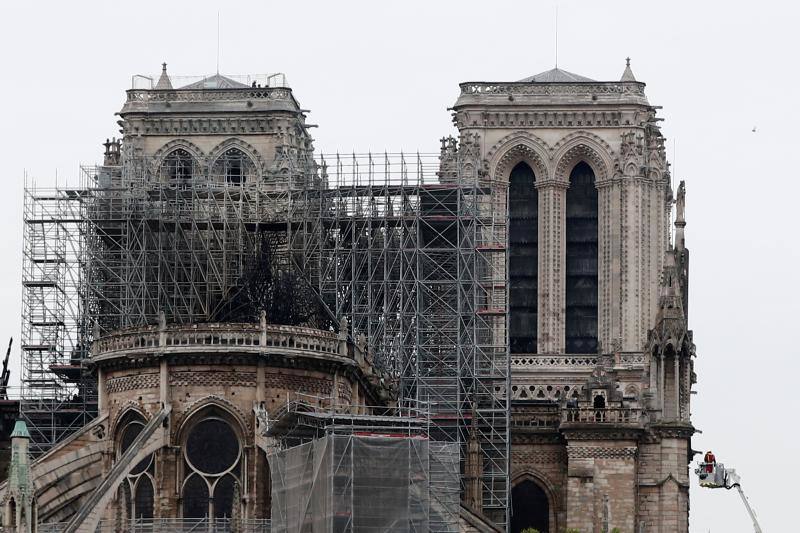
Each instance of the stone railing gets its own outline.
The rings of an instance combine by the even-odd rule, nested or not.
[[[642,423],[642,410],[638,408],[622,408],[610,407],[608,408],[567,408],[562,411],[562,423],[581,423],[619,425],[638,425]]]
[[[643,367],[646,362],[646,355],[640,352],[623,352],[615,356],[615,366],[632,367]]]
[[[560,426],[561,419],[560,406],[540,406],[530,409],[512,409],[510,416],[510,423],[513,428],[542,429],[556,429]]]
[[[127,91],[127,102],[194,102],[227,101],[239,100],[244,101],[256,99],[277,100],[291,100],[291,89],[283,87],[251,88],[212,89],[189,89],[167,90],[133,89]]]
[[[155,353],[195,352],[207,350],[216,352],[257,353],[272,352],[338,356],[347,355],[346,346],[342,349],[342,344],[336,333],[301,327],[280,325],[267,325],[235,323],[203,323],[187,325],[149,326],[131,329],[121,330],[100,338],[93,343],[91,351],[92,359],[97,360],[116,357],[120,355],[145,355]]]
[[[553,355],[531,354],[511,354],[511,371],[555,369],[582,370],[586,369],[590,371],[598,364],[600,357],[596,355]]]
[[[620,95],[628,93],[642,95],[644,90],[644,84],[639,82],[577,82],[555,83],[505,82],[467,82],[460,85],[462,95],[544,95],[548,96],[555,95],[601,95],[605,94],[614,95]]]

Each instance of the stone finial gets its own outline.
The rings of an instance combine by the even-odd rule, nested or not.
[[[631,69],[630,64],[630,57],[626,57],[626,66],[620,81],[625,82],[633,82],[637,81]]]
[[[158,326],[160,331],[162,331],[166,329],[166,318],[165,314],[163,310],[160,310],[158,314]]]
[[[162,72],[157,83],[155,87],[156,90],[172,90],[173,88],[171,81],[167,73],[167,64],[162,62]]]

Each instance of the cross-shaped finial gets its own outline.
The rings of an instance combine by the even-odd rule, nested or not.
[[[162,62],[162,71],[165,72],[166,72],[167,64],[165,61],[163,64]]]
[[[630,57],[626,57],[626,66],[629,67],[630,65]]]

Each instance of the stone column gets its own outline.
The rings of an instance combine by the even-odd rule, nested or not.
[[[610,353],[615,345],[615,340],[619,338],[620,308],[619,294],[620,250],[619,212],[620,190],[619,182],[611,179],[597,180],[598,196],[598,339],[602,353]]]
[[[160,400],[162,409],[170,403],[169,380],[168,362],[165,355],[161,357],[159,370],[160,384]]]
[[[661,417],[663,418],[665,414],[664,412],[665,402],[665,358],[663,353],[658,353],[659,363],[659,406],[661,413]]]
[[[621,291],[619,295],[621,310],[620,336],[622,341],[621,350],[626,351],[637,351],[642,349],[643,344],[640,336],[642,316],[640,296],[641,292],[640,259],[647,244],[642,241],[643,220],[641,207],[642,201],[642,177],[638,176],[624,177],[621,184],[620,207],[621,258],[620,271],[620,283]]]
[[[106,408],[106,394],[105,385],[104,372],[102,368],[98,367],[97,372],[97,381],[98,403],[98,412],[103,413]]]
[[[565,216],[567,183],[551,179],[537,182],[539,209],[538,243],[539,248],[538,259],[538,354],[554,354],[563,353],[565,348],[565,323],[564,318],[565,304]]]
[[[680,366],[680,356],[676,353],[674,360],[674,378],[675,400],[675,419],[680,421],[681,417],[681,410],[680,406],[681,398],[680,386],[682,381],[681,379]]]

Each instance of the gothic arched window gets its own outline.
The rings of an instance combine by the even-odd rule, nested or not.
[[[231,518],[239,495],[242,448],[239,438],[230,423],[217,413],[212,412],[203,417],[189,429],[184,446],[184,463],[185,473],[182,493],[184,518]]]
[[[228,148],[221,156],[216,159],[212,168],[212,172],[214,181],[220,182],[232,185],[241,185],[255,178],[255,166],[250,158],[244,152],[237,148]]]
[[[191,181],[198,173],[196,161],[189,152],[182,148],[178,148],[170,152],[163,160],[160,167],[160,175],[161,181],[170,182],[182,183]]]
[[[123,487],[119,494],[124,495],[124,500],[120,502],[120,512],[124,506],[124,518],[143,518],[148,519],[153,517],[154,499],[154,488],[153,479],[155,466],[152,453],[134,466],[124,482],[128,487]],[[119,458],[130,448],[145,426],[144,420],[138,413],[132,413],[123,418],[118,432],[117,457]]]
[[[534,173],[530,166],[522,162],[514,167],[510,174],[508,199],[509,205],[509,279],[510,283],[509,296],[510,325],[509,338],[511,353],[537,353],[538,267],[538,195],[534,185],[535,179]]]
[[[597,333],[598,329],[598,197],[594,173],[589,165],[581,161],[575,166],[570,175],[570,182],[566,197],[566,265],[565,352],[575,354],[596,354],[598,349]]]

